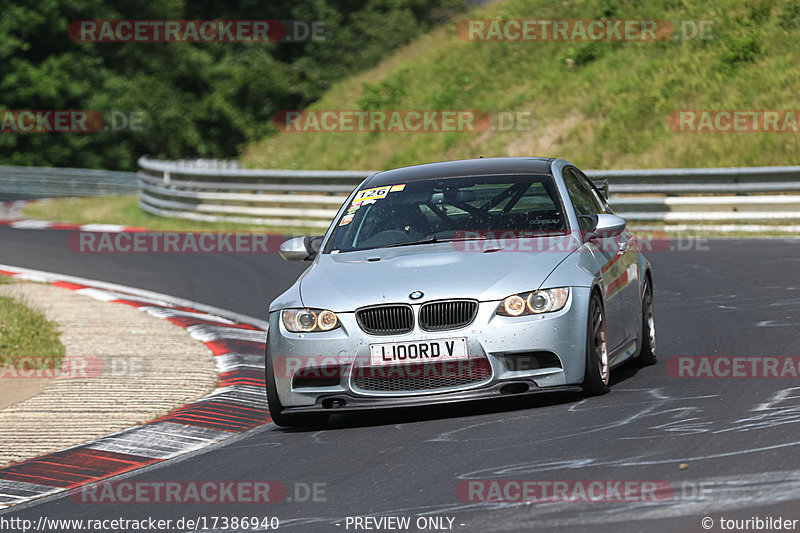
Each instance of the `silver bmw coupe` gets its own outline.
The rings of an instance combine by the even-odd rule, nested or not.
[[[574,391],[596,396],[608,391],[611,370],[631,358],[643,365],[656,363],[656,348],[651,267],[626,229],[626,220],[612,214],[604,195],[577,167],[562,159],[518,157],[477,159],[426,164],[374,173],[350,194],[324,236],[293,238],[280,247],[284,260],[312,262],[292,286],[270,304],[266,356],[267,401],[273,421],[280,425],[321,424],[331,414],[380,408],[407,407],[555,391]]]

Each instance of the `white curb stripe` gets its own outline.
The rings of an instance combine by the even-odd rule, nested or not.
[[[165,309],[162,307],[140,307],[140,309],[145,311],[150,314],[157,317],[162,318],[181,317],[192,318],[217,322],[223,324],[235,324],[235,322],[215,315],[203,313],[199,313],[187,311],[169,309]]]
[[[192,451],[202,448],[231,436],[231,432],[167,422],[157,422],[130,429],[101,439],[88,447],[92,449],[140,456],[164,460]]]
[[[224,339],[230,339],[247,341],[263,343],[266,342],[266,331],[233,328],[221,326],[201,325],[194,325],[187,328],[192,338],[206,342]]]
[[[95,223],[93,224],[85,224],[78,227],[81,231],[94,232],[122,232],[129,228],[127,226],[112,224],[105,224]]]
[[[82,289],[79,289],[74,292],[90,297],[96,300],[108,302],[118,299],[117,295],[111,292],[92,288],[86,288]]]
[[[218,389],[198,401],[227,401],[237,404],[245,404],[249,406],[265,409],[267,408],[267,403],[263,388],[259,387],[251,387],[243,385],[235,385]]]
[[[52,222],[48,221],[29,219],[25,219],[10,223],[10,227],[17,229],[46,229],[52,226],[54,224]]]
[[[28,281],[41,282],[48,283],[52,280],[49,277],[35,273],[24,273],[14,276],[16,278]]]
[[[240,368],[249,368],[263,370],[265,366],[264,356],[248,354],[241,354],[232,352],[217,356],[216,361],[218,372],[228,372]]]
[[[19,503],[28,499],[41,496],[59,491],[64,489],[59,488],[29,483],[20,481],[0,479],[0,506],[4,503],[9,504]],[[10,505],[3,505],[4,508]]]

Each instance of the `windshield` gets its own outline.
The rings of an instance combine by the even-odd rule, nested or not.
[[[336,253],[377,248],[477,238],[490,232],[511,231],[523,233],[527,236],[561,234],[565,233],[567,228],[563,211],[552,177],[548,175],[526,176],[502,176],[459,177],[425,180],[364,188],[357,193],[348,208],[336,222],[334,232],[326,251]]]

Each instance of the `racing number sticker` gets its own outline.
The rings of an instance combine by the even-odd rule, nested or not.
[[[382,199],[386,197],[390,190],[392,186],[385,186],[383,187],[374,188],[370,189],[366,189],[359,192],[354,199],[353,203],[358,202],[362,202],[363,200],[374,199]]]
[[[358,192],[355,197],[339,225],[343,226],[348,224],[353,220],[355,212],[363,205],[369,204],[386,197],[389,192],[399,192],[403,190],[406,184],[398,184],[367,189]]]

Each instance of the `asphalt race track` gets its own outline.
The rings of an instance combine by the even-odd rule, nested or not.
[[[725,240],[696,241],[689,249],[649,253],[655,279],[659,365],[642,369],[623,367],[612,374],[612,393],[591,399],[565,395],[334,418],[326,430],[287,430],[268,424],[215,447],[127,475],[128,481],[164,481],[275,480],[289,488],[287,500],[269,504],[85,504],[62,495],[33,502],[1,513],[2,518],[146,518],[278,516],[283,531],[346,531],[346,516],[368,515],[419,516],[451,517],[454,531],[530,531],[543,529],[581,531],[704,531],[700,520],[710,516],[717,532],[720,518],[778,517],[800,519],[800,378],[724,379],[671,378],[664,363],[673,356],[797,356],[800,325],[800,239]],[[282,262],[276,254],[210,254],[206,255],[76,254],[66,247],[67,232],[0,229],[0,263],[81,276],[157,291],[263,318],[267,303],[294,280],[304,266]],[[669,482],[673,493],[657,502],[566,501],[537,503],[462,501],[456,491],[460,481],[471,480],[655,480]],[[314,501],[295,501],[311,483],[324,483],[324,496]]]

